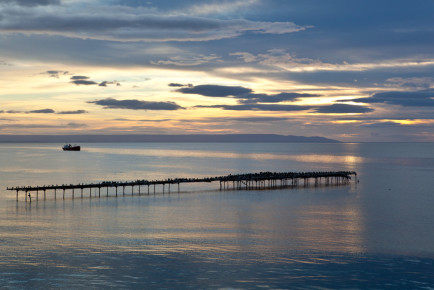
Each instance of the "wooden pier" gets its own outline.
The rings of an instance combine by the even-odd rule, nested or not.
[[[36,193],[36,200],[39,200],[40,192],[43,196],[44,201],[47,196],[47,191],[54,192],[54,198],[57,199],[58,191],[60,191],[64,200],[66,191],[71,193],[72,198],[76,196],[76,191],[80,191],[80,198],[88,195],[83,191],[88,190],[89,197],[92,197],[92,189],[97,190],[98,197],[101,197],[101,189],[105,190],[106,196],[109,196],[109,188],[115,188],[115,196],[129,194],[134,195],[134,193],[141,194],[150,194],[151,189],[156,194],[156,186],[161,186],[163,194],[167,188],[168,192],[171,192],[171,186],[177,186],[177,191],[180,192],[180,184],[193,183],[206,183],[219,182],[220,186],[220,190],[240,190],[263,189],[272,189],[313,185],[316,186],[324,185],[326,186],[330,185],[349,184],[352,174],[357,182],[357,173],[353,171],[338,171],[334,172],[267,172],[240,174],[231,174],[226,176],[197,178],[179,178],[160,180],[139,180],[128,182],[104,181],[99,183],[81,184],[71,184],[35,186],[9,187],[6,190],[16,191],[16,199],[19,200],[19,192],[25,192],[25,201],[31,201],[32,197],[31,192]],[[144,186],[146,191],[141,191]],[[126,192],[126,187],[131,189]],[[119,189],[123,189],[120,194]]]

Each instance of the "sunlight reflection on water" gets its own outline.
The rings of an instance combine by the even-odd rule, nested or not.
[[[318,163],[341,163],[348,164],[348,168],[357,163],[361,163],[365,162],[365,158],[357,156],[347,155],[349,156],[310,154],[299,154],[295,155],[263,153],[239,153],[223,152],[209,151],[187,150],[171,150],[161,149],[157,150],[153,149],[137,149],[115,150],[108,148],[91,148],[88,152],[95,152],[107,154],[122,154],[159,157],[183,157],[220,158],[241,159],[239,158],[258,160],[289,160],[301,162]]]

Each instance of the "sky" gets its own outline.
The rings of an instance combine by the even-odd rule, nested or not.
[[[347,142],[365,142],[434,141],[434,0],[350,0],[212,0],[208,1],[190,0],[181,1],[169,0],[142,1],[130,0],[0,0],[0,134],[272,134],[325,137]]]

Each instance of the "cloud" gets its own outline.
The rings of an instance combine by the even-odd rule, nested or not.
[[[74,80],[86,80],[90,78],[87,76],[71,76],[71,78],[69,79]]]
[[[78,128],[87,127],[87,124],[83,124],[75,123],[72,122],[67,124],[61,125],[63,124],[58,125],[38,124],[14,124],[0,125],[0,130],[5,129],[17,128],[18,129],[32,129],[51,128],[61,129],[64,128]]]
[[[39,109],[41,110],[37,110],[27,111],[27,112],[11,110],[7,111],[7,113],[14,114],[24,113],[28,114],[32,113],[43,114],[62,114],[66,115],[71,114],[83,114],[88,113],[88,112],[84,110],[68,111],[62,111],[57,113],[52,109]]]
[[[99,84],[93,81],[83,80],[75,80],[70,82],[76,85],[95,85]]]
[[[79,123],[71,122],[67,124],[66,123],[66,127],[73,128],[82,128],[87,127],[87,125],[83,123]]]
[[[107,85],[112,85],[121,86],[121,84],[119,82],[115,81],[104,81],[100,83],[99,82],[98,86],[107,87]]]
[[[381,103],[393,105],[397,105],[405,107],[434,107],[434,89],[428,89],[430,90],[414,91],[396,91],[376,93],[370,97],[366,98],[361,98],[350,100],[356,102],[360,102],[373,104],[374,103]]]
[[[263,123],[274,122],[285,121],[289,120],[289,118],[283,117],[239,117],[235,118],[227,118],[223,120],[227,120],[240,122],[255,123],[259,122],[257,123],[265,122]]]
[[[397,86],[402,88],[406,88],[414,90],[424,90],[429,89],[434,87],[434,78],[430,77],[413,77],[407,78],[397,77],[393,77],[395,78],[390,78],[386,80],[386,86]]]
[[[39,5],[55,4],[60,2],[46,0],[33,1],[15,0],[16,3],[27,4],[26,9],[9,5],[0,7],[0,14],[3,18],[0,22],[0,31],[4,33],[14,33],[21,32],[28,35],[32,34],[47,35],[57,35],[74,38],[119,41],[201,41],[217,40],[236,37],[246,33],[265,34],[286,34],[301,31],[310,27],[308,26],[299,26],[292,22],[281,22],[251,21],[243,19],[220,19],[183,15],[174,15],[160,14],[156,11],[143,7],[111,6],[75,5],[73,14],[66,6],[53,6],[48,9],[41,8]]]
[[[192,86],[194,87],[181,88],[176,91],[186,94],[197,94],[209,97],[231,97],[237,99],[240,104],[247,104],[270,103],[278,103],[288,101],[293,101],[297,100],[301,98],[314,97],[318,97],[321,95],[313,94],[287,93],[271,94],[256,94],[249,88],[238,86],[205,85]]]
[[[208,55],[198,54],[200,55],[190,56],[173,56],[171,57],[167,60],[151,61],[150,63],[154,65],[164,65],[168,66],[172,65],[177,66],[195,66],[207,63],[214,61],[219,61],[220,57],[215,55],[215,54]]]
[[[97,85],[101,87],[107,87],[108,85],[112,85],[121,86],[121,84],[117,81],[116,80],[112,81],[103,81],[99,83],[95,82],[96,81],[88,80],[91,78],[87,76],[73,76],[69,79],[71,79],[71,83],[78,85]]]
[[[434,66],[434,59],[394,59],[375,62],[370,62],[350,63],[345,61],[341,63],[330,63],[321,61],[321,60],[309,58],[299,58],[294,54],[282,49],[274,49],[266,51],[268,52],[256,55],[248,52],[238,52],[230,53],[229,55],[235,56],[247,63],[257,63],[268,66],[277,67],[286,71],[293,72],[306,72],[329,71],[343,72],[347,71],[356,72],[385,69],[398,68],[425,67]]]
[[[41,6],[54,5],[58,5],[60,4],[60,0],[0,0],[0,4],[6,3],[10,5],[11,4],[16,4],[22,6]]]
[[[375,110],[373,109],[368,107],[355,105],[341,104],[332,104],[334,105],[326,106],[321,106],[316,108],[315,111],[317,113],[343,114],[352,113],[367,113],[372,112]]]
[[[281,93],[272,95],[264,94],[248,94],[237,97],[240,98],[240,103],[246,104],[257,103],[278,103],[288,101],[294,101],[300,99],[300,98],[317,97],[321,96],[322,95],[312,94],[289,93]]]
[[[55,111],[51,109],[42,109],[38,110],[34,110],[26,112],[28,113],[32,113],[45,114],[51,114],[55,113]]]
[[[210,15],[223,14],[227,15],[236,11],[243,10],[259,2],[259,0],[237,0],[233,1],[227,1],[210,3],[194,5],[187,10],[188,15]]]
[[[0,59],[0,66],[10,66],[12,65],[4,60]]]
[[[48,71],[41,73],[43,74],[47,74],[51,77],[58,78],[61,76],[59,75],[68,75],[69,73],[68,71],[56,70],[48,70]]]
[[[252,93],[251,89],[238,86],[231,86],[211,85],[200,85],[186,88],[182,88],[176,91],[186,94],[198,94],[203,96],[214,97],[240,96],[246,94]]]
[[[185,109],[174,102],[152,102],[136,100],[118,100],[111,98],[107,98],[105,99],[93,101],[89,101],[88,103],[92,103],[98,105],[103,106],[104,109],[118,109],[139,110],[174,110]]]
[[[169,83],[168,86],[171,87],[193,87],[193,85],[191,84],[187,84],[173,83]]]
[[[302,111],[312,109],[312,106],[291,105],[273,104],[275,105],[267,104],[246,104],[244,105],[218,105],[206,106],[198,105],[200,106],[195,106],[195,108],[220,108],[224,110],[245,111]]]
[[[71,79],[71,83],[78,85],[96,85],[99,84],[95,82],[90,80],[88,76],[73,76],[69,79]]]
[[[89,113],[85,110],[78,110],[74,111],[64,111],[56,113],[58,114],[66,114],[64,115],[73,114],[84,114]]]

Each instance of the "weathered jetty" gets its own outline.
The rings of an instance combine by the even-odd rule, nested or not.
[[[106,196],[109,196],[109,188],[115,188],[115,197],[120,193],[118,189],[122,189],[122,195],[126,194],[125,188],[132,188],[128,191],[132,196],[134,193],[143,194],[150,194],[151,190],[156,194],[156,186],[162,187],[162,193],[166,191],[171,192],[171,186],[177,186],[177,191],[180,192],[180,184],[195,183],[206,183],[219,182],[220,186],[220,190],[239,190],[262,189],[293,187],[315,185],[313,186],[347,184],[351,181],[351,176],[357,176],[357,173],[353,171],[336,171],[334,172],[268,172],[237,174],[230,174],[225,176],[196,178],[171,178],[163,180],[138,180],[129,182],[105,181],[99,183],[79,184],[69,184],[36,186],[8,187],[7,190],[16,191],[16,199],[19,200],[19,192],[25,192],[25,201],[33,199],[31,193],[36,193],[36,200],[39,200],[39,193],[43,194],[43,198],[45,201],[48,191],[54,192],[54,198],[57,198],[58,191],[61,191],[63,200],[67,191],[71,193],[72,198],[74,198],[76,191],[80,190],[80,197],[87,195],[84,191],[89,190],[89,197],[92,197],[92,188],[99,197],[101,197],[101,189],[105,190]],[[145,191],[141,190],[145,187]]]

